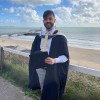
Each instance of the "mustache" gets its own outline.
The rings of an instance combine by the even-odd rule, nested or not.
[[[53,24],[49,22],[48,22],[45,24]]]

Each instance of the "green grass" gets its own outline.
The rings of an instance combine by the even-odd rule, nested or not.
[[[0,76],[1,76],[6,79],[14,85],[20,87],[21,87],[21,89],[25,92],[25,96],[26,95],[33,97],[37,100],[39,100],[39,95],[40,95],[39,91],[33,91],[30,89],[29,89],[26,87],[28,83],[28,67],[24,66],[25,67],[22,67],[16,64],[14,64],[8,61],[6,61],[5,66],[8,66],[2,70],[1,72],[0,70]]]
[[[72,71],[69,71],[69,75],[68,80],[66,86],[66,90],[61,100],[100,100],[100,78],[92,77],[94,76],[87,75],[80,73]],[[41,90],[33,91],[32,90],[27,88],[26,85],[27,83],[28,85],[28,59],[24,58],[22,58],[16,55],[12,55],[6,54],[5,59],[5,68],[1,71],[0,72],[0,76],[1,76],[8,80],[13,84],[22,88],[22,90],[26,93],[24,94],[32,97],[36,99],[37,100],[39,100],[41,94],[40,91]],[[9,61],[8,59],[9,56]]]

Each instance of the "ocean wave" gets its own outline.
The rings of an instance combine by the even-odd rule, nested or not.
[[[79,39],[71,38],[72,39],[68,38],[68,45],[72,47],[75,47],[89,49],[93,49],[100,50],[100,42],[98,40],[96,41],[89,39],[81,39],[83,38]],[[22,35],[14,34],[10,36],[8,35],[2,35],[1,37],[9,38],[17,40],[21,40],[30,41],[34,41],[35,36],[28,36]]]

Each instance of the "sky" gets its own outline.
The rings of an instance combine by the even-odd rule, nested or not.
[[[58,27],[100,27],[100,0],[0,0],[0,26],[9,26],[26,27],[42,27],[43,25],[43,20],[42,16],[44,11],[47,10],[53,10],[55,14],[56,18],[56,21],[55,26]]]

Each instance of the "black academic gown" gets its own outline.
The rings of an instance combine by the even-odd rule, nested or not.
[[[46,75],[44,81],[43,89],[42,91],[41,100],[59,100],[59,99],[62,95],[64,92],[65,87],[67,78],[68,71],[69,61],[69,55],[67,43],[67,38],[66,40],[65,36],[61,35],[58,35],[52,38],[52,39],[49,55],[49,57],[56,58],[61,55],[65,55],[68,59],[65,63],[59,63],[47,66],[49,67],[47,68],[46,69]],[[40,86],[38,77],[35,67],[33,66],[32,65],[33,62],[31,58],[29,60],[29,88],[34,89],[32,90],[39,89],[40,89]],[[37,35],[32,45],[30,56],[31,55],[35,52],[34,51],[40,50],[40,46],[41,38]]]

